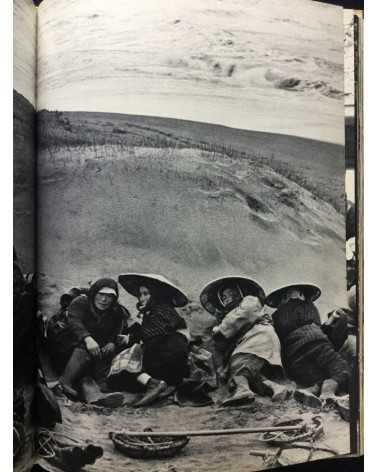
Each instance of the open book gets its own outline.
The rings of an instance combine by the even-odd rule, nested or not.
[[[360,21],[338,7],[309,0],[158,0],[111,0],[44,0],[38,8],[29,0],[14,0],[14,451],[16,470],[66,470],[248,471],[360,453],[360,383],[358,293],[356,261],[354,108],[355,100],[355,41]]]

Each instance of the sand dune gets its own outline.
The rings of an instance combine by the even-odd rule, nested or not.
[[[291,280],[305,280],[320,284],[324,293],[319,305],[322,312],[345,303],[344,215],[289,176],[291,172],[279,173],[264,159],[252,153],[243,157],[230,151],[211,151],[197,147],[156,147],[109,143],[90,145],[63,145],[56,136],[58,144],[51,158],[47,141],[40,160],[40,210],[39,214],[41,270],[52,277],[61,290],[76,284],[84,284],[103,274],[114,275],[129,271],[159,272],[183,286],[193,301],[197,302],[200,289],[209,279],[227,273],[240,273],[256,277],[268,291]],[[82,115],[77,115],[78,121],[61,114],[61,127],[71,127],[67,134],[74,142],[76,129],[91,129],[91,123]],[[333,180],[343,179],[342,174],[334,173]],[[96,130],[97,142],[101,142],[101,133]],[[148,133],[145,129],[140,124],[139,132]],[[51,147],[55,140],[50,135]],[[308,169],[308,180],[313,175]],[[102,118],[109,122],[109,115]],[[123,124],[126,133],[130,130]]]

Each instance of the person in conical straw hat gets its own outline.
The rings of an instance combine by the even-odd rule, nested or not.
[[[321,293],[320,288],[314,285],[301,283],[288,285],[275,290],[269,294],[266,300],[267,305],[276,309],[272,315],[273,324],[281,343],[281,358],[287,375],[296,382],[299,388],[294,395],[297,400],[311,406],[321,406],[321,399],[318,398],[319,394],[322,399],[333,396],[338,392],[347,391],[348,385],[349,370],[348,365],[338,352],[322,329],[320,315],[314,303],[319,297]]]
[[[163,276],[155,274],[148,274],[130,273],[119,276],[119,283],[127,292],[138,299],[137,308],[142,316],[142,321],[139,332],[139,339],[143,344],[143,372],[147,375],[145,379],[146,391],[142,399],[137,402],[134,406],[145,406],[156,400],[170,386],[177,387],[184,377],[188,375],[189,334],[185,320],[179,315],[175,308],[185,306],[188,302],[187,296],[175,285]]]
[[[239,276],[230,276],[216,279],[207,284],[200,294],[200,301],[206,310],[217,318],[218,323],[212,330],[213,337],[217,351],[223,352],[223,362],[227,377],[230,394],[223,402],[223,406],[234,405],[255,400],[255,394],[271,396],[273,400],[283,400],[287,398],[290,392],[286,387],[276,382],[284,377],[280,357],[280,344],[272,325],[264,314],[265,293],[261,286],[250,278]]]

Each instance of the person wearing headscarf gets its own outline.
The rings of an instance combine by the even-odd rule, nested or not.
[[[117,282],[109,278],[102,278],[93,283],[89,289],[87,294],[83,294],[73,299],[68,308],[67,319],[67,329],[64,346],[60,345],[59,351],[55,353],[56,365],[64,366],[56,390],[74,398],[78,398],[80,388],[84,401],[101,405],[118,406],[123,402],[123,395],[117,392],[106,394],[106,378],[113,357],[125,347],[128,339],[122,333],[129,314],[125,307],[118,303],[118,287]]]
[[[138,335],[134,329],[134,342],[142,342],[143,358],[143,372],[146,391],[141,400],[135,403],[135,406],[144,406],[157,399],[157,392],[160,394],[170,386],[177,387],[188,374],[189,334],[185,320],[176,311],[175,306],[185,306],[188,301],[185,295],[164,277],[153,274],[127,274],[119,277],[120,284],[130,293],[138,299],[137,308],[142,321],[140,325]]]
[[[226,406],[254,400],[255,394],[271,396],[273,400],[282,400],[287,398],[289,391],[276,381],[283,377],[282,367],[280,357],[280,344],[276,334],[270,322],[264,314],[263,310],[265,295],[263,289],[253,280],[242,277],[226,277],[213,281],[204,288],[201,294],[200,299],[205,309],[218,318],[218,323],[212,331],[216,349],[223,352],[223,361],[228,373],[228,383],[230,394],[222,404]]]
[[[337,351],[322,328],[320,316],[314,302],[320,295],[320,289],[313,285],[297,284],[284,287],[273,292],[267,297],[267,305],[276,309],[272,316],[274,326],[281,343],[281,356],[284,368],[288,376],[297,383],[300,388],[294,394],[296,399],[319,407],[321,403],[317,396],[324,398],[334,395],[338,392],[346,392],[348,388],[349,371],[348,364]]]

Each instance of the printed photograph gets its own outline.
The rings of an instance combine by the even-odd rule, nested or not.
[[[98,0],[44,0],[38,8],[37,112],[36,216],[37,232],[38,347],[43,381],[56,398],[62,418],[47,420],[36,439],[41,466],[52,471],[84,467],[91,471],[197,471],[257,470],[348,454],[353,448],[351,430],[356,428],[351,386],[355,383],[356,343],[355,283],[347,278],[346,248],[345,139],[344,40],[343,8],[306,0],[202,0],[105,2]],[[34,104],[21,80],[15,86],[18,103]],[[21,235],[14,249],[24,252]]]

